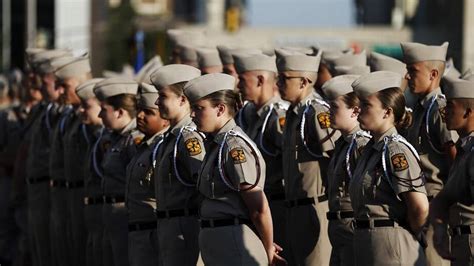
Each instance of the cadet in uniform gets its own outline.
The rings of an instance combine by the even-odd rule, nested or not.
[[[197,53],[198,61],[199,68],[204,76],[204,74],[217,73],[222,73],[223,71],[223,66],[217,49],[215,48],[198,48],[196,49]]]
[[[351,84],[361,101],[361,111],[358,118],[361,128],[370,132],[373,137],[371,141],[366,145],[353,172],[349,189],[351,202],[354,212],[354,253],[356,265],[425,265],[426,261],[422,246],[415,237],[422,239],[420,235],[428,214],[428,201],[424,184],[424,177],[416,151],[406,140],[397,133],[398,128],[408,127],[410,118],[405,108],[405,99],[400,88],[401,76],[397,73],[386,71],[376,71],[362,76]]]
[[[456,148],[454,144],[458,138],[456,132],[447,130],[445,122],[445,111],[446,101],[444,96],[440,87],[440,81],[443,75],[445,64],[448,43],[438,46],[429,46],[417,43],[401,43],[403,53],[404,61],[407,66],[407,73],[406,78],[411,91],[418,97],[418,101],[413,110],[413,122],[411,127],[407,131],[406,138],[417,150],[420,155],[421,163],[426,176],[426,188],[430,201],[442,189],[443,185],[447,179],[450,165],[454,158],[456,152]],[[449,261],[443,260],[434,249],[432,239],[433,231],[431,225],[427,229],[427,236],[428,246],[426,250],[428,265],[449,265]]]
[[[456,80],[447,82],[446,99],[447,97],[446,118],[446,125],[449,130],[456,130],[460,137],[457,143],[457,153],[456,158],[451,168],[448,180],[444,187],[432,201],[430,205],[430,213],[431,221],[434,226],[434,241],[435,247],[439,254],[446,259],[450,259],[453,266],[469,265],[473,265],[474,261],[474,248],[472,244],[474,240],[474,165],[474,159],[473,155],[474,147],[474,81]],[[445,243],[447,235],[447,224],[449,224],[451,236],[451,250]]]
[[[68,196],[65,166],[65,135],[73,123],[75,115],[74,113],[80,104],[80,100],[75,91],[77,86],[90,78],[90,67],[88,59],[68,57],[54,59],[50,62],[55,71],[56,81],[55,85],[60,94],[59,99],[60,104],[59,111],[60,116],[58,122],[54,128],[51,145],[51,150],[49,159],[50,177],[50,197],[51,205],[50,216],[51,243],[53,260],[53,264],[60,265],[74,265],[73,254],[73,242],[71,241],[70,220],[67,201]]]
[[[279,252],[273,244],[272,221],[269,207],[263,189],[265,178],[265,162],[255,145],[235,123],[234,118],[238,96],[234,91],[235,80],[231,75],[216,73],[202,76],[188,82],[185,86],[184,91],[192,106],[192,116],[199,130],[207,134],[206,145],[207,156],[203,162],[199,176],[198,188],[204,197],[200,210],[201,222],[201,230],[199,236],[199,241],[202,257],[205,265],[263,265],[283,261],[277,254]]]
[[[128,216],[125,202],[126,167],[137,151],[135,144],[141,141],[142,135],[136,129],[136,101],[135,96],[138,89],[138,85],[135,81],[122,78],[108,78],[96,84],[94,88],[94,92],[96,96],[101,102],[101,111],[99,115],[103,122],[105,127],[110,131],[107,142],[102,145],[106,146],[101,164],[103,171],[102,187],[104,195],[103,215],[104,229],[104,243],[103,250],[104,264],[109,265],[108,259],[113,258],[113,265],[117,266],[124,265],[128,265]]]
[[[287,210],[287,230],[289,250],[287,252],[290,265],[328,265],[331,249],[327,233],[327,224],[326,213],[328,209],[328,203],[325,189],[327,184],[326,171],[329,161],[329,154],[334,148],[335,142],[340,136],[339,132],[330,128],[330,123],[327,103],[323,101],[320,95],[314,92],[313,87],[317,77],[320,56],[309,56],[296,52],[281,50],[277,50],[277,65],[279,73],[278,85],[282,98],[291,104],[286,114],[286,120],[283,135],[282,154]]]
[[[57,83],[64,91],[64,97],[67,101],[66,104],[72,104],[72,108],[70,114],[60,122],[60,127],[59,132],[62,137],[63,149],[63,153],[56,156],[63,156],[64,177],[66,189],[60,190],[66,194],[62,201],[55,204],[62,204],[66,218],[67,237],[71,255],[72,265],[80,266],[84,266],[86,255],[85,251],[86,243],[86,238],[83,203],[84,169],[86,154],[90,139],[86,126],[82,122],[80,118],[80,108],[81,100],[75,91],[78,87],[91,78],[91,69],[88,56],[65,59],[56,69],[55,75],[59,78]]]
[[[244,97],[249,103],[242,109],[240,126],[244,131],[257,145],[265,160],[266,166],[266,174],[265,187],[264,191],[269,202],[273,223],[274,242],[283,248],[282,257],[287,247],[285,227],[286,211],[285,199],[282,170],[283,164],[281,151],[282,135],[285,118],[285,114],[289,104],[280,99],[279,93],[275,90],[277,71],[274,58],[262,54],[256,55],[239,53],[234,55],[234,60],[236,69],[239,75],[239,88]]]
[[[83,170],[76,170],[82,172],[84,180],[84,188],[82,201],[84,205],[83,207],[77,202],[76,208],[83,209],[84,213],[84,221],[86,229],[85,238],[86,238],[85,249],[85,264],[88,266],[107,266],[111,264],[104,264],[102,253],[102,237],[104,229],[102,221],[102,205],[103,201],[101,183],[103,172],[98,158],[102,155],[101,142],[103,131],[102,120],[98,117],[100,110],[100,103],[94,95],[93,90],[95,84],[100,82],[104,79],[96,78],[83,83],[76,88],[76,93],[81,100],[81,107],[79,110],[82,124],[80,129],[88,139],[87,143],[87,148],[82,165],[78,165]],[[78,190],[77,197],[81,194]],[[81,160],[80,157],[75,159]]]
[[[24,203],[26,191],[19,191],[16,189],[19,185],[15,184],[13,179],[15,162],[16,157],[19,152],[23,138],[23,129],[27,123],[27,118],[32,106],[38,103],[42,98],[38,89],[28,88],[24,88],[25,92],[20,104],[13,104],[0,111],[0,210],[0,264],[9,265],[19,258],[18,254],[27,255],[17,252],[26,252],[25,247],[25,237],[23,234],[26,229],[25,221],[21,220],[14,221],[16,214],[20,214],[24,220]],[[3,78],[0,82],[0,91],[8,91],[9,84]],[[24,175],[22,180],[24,183]]]
[[[156,205],[155,190],[152,161],[153,146],[163,141],[163,135],[168,128],[169,124],[167,120],[162,119],[155,103],[158,97],[156,89],[151,85],[145,83],[141,83],[139,89],[137,104],[137,129],[145,135],[144,138],[137,148],[137,154],[132,159],[127,167],[126,204],[128,211],[129,228],[128,239],[129,265],[134,266],[151,266],[162,265],[158,247],[157,230],[155,214]]]
[[[159,253],[164,266],[173,265],[196,265],[199,255],[198,234],[199,236],[198,207],[199,203],[198,199],[199,193],[196,189],[197,180],[202,161],[205,155],[203,137],[197,132],[195,124],[191,121],[189,101],[183,93],[184,84],[188,81],[201,75],[200,69],[185,65],[172,64],[160,68],[151,75],[151,80],[159,95],[157,102],[161,117],[170,121],[170,128],[166,133],[163,141],[154,145],[153,152],[154,175],[157,204],[156,214],[158,221],[158,229]]]
[[[335,77],[328,81],[321,87],[330,105],[330,114],[331,128],[338,130],[343,134],[336,142],[334,153],[329,164],[328,171],[328,188],[327,188],[329,211],[326,216],[329,221],[328,232],[332,247],[330,265],[354,265],[353,242],[353,229],[352,224],[353,216],[353,212],[349,196],[349,183],[357,160],[360,156],[360,152],[370,139],[370,135],[366,132],[361,130],[357,120],[360,109],[360,104],[358,98],[350,85],[360,76],[356,75],[344,75]]]
[[[55,88],[55,83],[54,70],[50,64],[51,59],[69,55],[69,52],[61,50],[48,50],[35,54],[31,59],[37,76],[41,82],[41,91],[43,95],[43,100],[33,112],[38,115],[32,124],[27,136],[26,136],[28,148],[26,166],[26,178],[28,193],[28,219],[32,259],[36,265],[52,265],[50,243],[49,217],[50,205],[49,185],[50,177],[49,169],[50,141],[53,133],[53,129],[57,121],[57,103],[59,96]]]

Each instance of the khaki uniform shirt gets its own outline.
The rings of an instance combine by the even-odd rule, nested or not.
[[[411,126],[407,131],[406,138],[416,149],[419,153],[422,166],[426,176],[426,187],[429,197],[435,196],[442,188],[448,176],[449,167],[447,163],[447,156],[443,154],[443,144],[450,142],[455,143],[459,137],[455,131],[449,131],[446,126],[445,121],[445,111],[446,101],[443,99],[437,99],[432,107],[428,121],[429,135],[427,134],[426,123],[426,116],[432,99],[437,95],[441,94],[441,89],[439,88],[426,95],[415,107],[413,113],[413,122]]]
[[[74,111],[72,106],[66,106],[60,109],[61,114],[58,122],[55,127],[52,139],[50,156],[49,158],[50,176],[52,180],[65,180],[65,167],[64,162],[65,158],[64,147],[64,137],[66,132],[69,128],[73,119],[74,121]]]
[[[105,196],[125,196],[126,176],[126,167],[136,153],[136,143],[141,141],[143,136],[136,128],[136,121],[134,118],[120,133],[114,132],[110,133],[110,138],[108,142],[104,142],[105,149],[103,159],[101,163],[103,171],[102,187]]]
[[[336,141],[336,146],[333,157],[331,159],[328,169],[328,198],[329,210],[333,212],[340,211],[352,211],[352,208],[349,195],[349,191],[350,177],[347,171],[348,166],[353,174],[353,172],[357,161],[361,154],[362,150],[370,139],[370,138],[359,135],[356,134],[360,130],[359,126],[356,126],[348,135],[344,135]],[[355,141],[354,145],[351,149],[349,163],[349,167],[346,163],[346,156],[354,136],[355,133]]]
[[[246,136],[244,132],[237,126],[234,120],[230,120],[215,136],[209,136],[206,140],[206,156],[202,164],[198,185],[199,190],[204,197],[201,206],[200,216],[204,219],[223,219],[236,217],[249,219],[248,210],[243,201],[239,192],[233,189],[237,189],[241,183],[253,184],[257,183],[257,186],[263,189],[265,181],[265,162],[262,156],[258,150],[254,150],[256,157],[254,157],[251,147],[244,141],[240,138],[233,136],[228,136],[222,155],[222,168],[218,164],[218,158],[219,148],[224,139],[226,132],[233,130],[241,135]],[[226,180],[232,187],[227,186],[219,173],[219,167],[225,172]],[[256,179],[259,175],[259,180]]]
[[[86,152],[84,165],[83,172],[85,189],[84,194],[87,197],[95,197],[102,196],[103,192],[101,186],[102,181],[103,177],[103,169],[101,164],[106,148],[107,148],[105,144],[110,145],[110,141],[108,137],[109,133],[107,130],[102,127],[87,126],[87,131],[89,135],[91,143],[88,147]]]
[[[36,111],[41,113],[32,123],[28,136],[29,141],[28,156],[26,164],[27,166],[27,179],[33,178],[50,177],[49,168],[49,159],[51,138],[53,134],[53,130],[58,119],[58,106],[52,103],[48,104],[43,102],[38,108],[40,108]],[[51,106],[51,108],[47,107]]]
[[[286,114],[286,122],[283,134],[282,154],[283,166],[283,175],[285,183],[285,191],[287,200],[294,200],[303,198],[324,196],[327,183],[326,173],[329,160],[329,156],[328,152],[333,150],[335,145],[336,140],[340,137],[340,132],[330,128],[329,111],[327,107],[314,101],[317,97],[316,93],[312,93],[299,103],[290,107]],[[305,137],[307,145],[311,152],[321,155],[323,157],[313,157],[307,150],[303,144],[301,137],[300,126],[307,101],[312,101],[310,111],[306,116]]]
[[[14,165],[16,155],[21,143],[23,137],[22,134],[22,130],[27,118],[29,110],[27,110],[21,106],[12,106],[4,110],[0,111],[0,176],[7,176],[11,177]]]
[[[155,188],[152,165],[152,152],[155,144],[161,140],[166,129],[165,129],[146,140],[143,140],[137,149],[137,153],[130,162],[127,167],[127,182],[125,198],[126,196],[126,205],[128,209],[130,222],[151,221],[155,220],[154,210],[156,209]]]
[[[361,156],[357,162],[349,188],[351,201],[354,212],[355,219],[367,220],[371,218],[380,219],[392,219],[401,222],[405,222],[407,212],[405,203],[397,197],[402,193],[413,191],[421,192],[426,194],[424,183],[424,176],[416,157],[406,145],[396,141],[389,142],[386,160],[389,179],[385,176],[382,164],[382,155],[384,144],[384,137],[398,134],[396,129],[393,127],[383,134],[379,140],[372,139],[365,147]]]
[[[256,143],[262,154],[266,163],[266,177],[265,192],[269,195],[284,193],[283,180],[283,165],[281,152],[283,127],[285,122],[285,115],[288,104],[282,101],[279,96],[275,96],[268,101],[264,106],[257,110],[255,105],[252,103],[248,103],[243,110],[243,123],[248,126],[242,128],[249,137]],[[262,136],[262,128],[271,110],[271,113],[266,123],[264,131]]]
[[[184,130],[182,137],[178,143],[176,161],[176,167],[180,177],[186,186],[178,179],[174,164],[174,147],[181,128],[186,127],[196,127],[189,116],[180,121],[180,122],[168,131],[157,153],[157,164],[155,170],[155,182],[156,196],[158,203],[157,210],[166,210],[181,209],[185,208],[194,209],[198,208],[198,197],[199,193],[196,189],[197,180],[202,161],[205,155],[205,151],[203,141],[203,137],[198,133],[194,131]]]
[[[474,206],[472,194],[473,187],[472,183],[474,179],[474,158],[473,154],[474,148],[474,133],[471,133],[470,135],[460,140],[458,144],[458,153],[452,167],[451,168],[448,181],[437,197],[437,200],[449,201],[452,204],[449,211],[449,226],[454,227],[460,225],[470,225],[474,224]]]
[[[91,140],[92,136],[88,131],[86,125],[82,124],[81,120],[77,112],[74,117],[71,121],[71,125],[65,133],[64,140],[64,155],[65,177],[68,182],[78,182],[84,180],[84,168],[86,161],[87,148],[91,145]]]

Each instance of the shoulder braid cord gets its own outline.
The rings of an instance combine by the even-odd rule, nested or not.
[[[67,122],[69,114],[73,111],[73,107],[68,105],[64,111],[64,112],[61,118],[59,126],[60,134],[64,136],[66,123]]]
[[[221,178],[225,185],[230,189],[237,192],[250,190],[256,187],[260,181],[261,175],[261,167],[257,151],[257,148],[253,142],[247,137],[236,131],[232,130],[226,132],[222,141],[219,148],[218,155],[218,170]],[[224,154],[224,148],[226,145],[227,138],[230,136],[237,137],[242,139],[245,143],[249,145],[252,154],[256,160],[257,175],[255,183],[248,188],[243,190],[241,190],[239,186],[235,187],[231,184],[231,182],[227,176],[226,178],[224,167],[224,162],[223,158]]]
[[[246,103],[245,103],[239,111],[238,114],[238,121],[239,125],[241,128],[245,128],[247,126],[245,125],[244,124],[244,112],[246,105],[247,107],[248,102]]]
[[[101,178],[103,179],[104,178],[103,174],[100,170],[97,161],[97,152],[98,146],[103,136],[104,128],[101,128],[99,135],[99,136],[94,144],[92,152],[92,160],[94,172]]]
[[[431,113],[433,107],[436,102],[437,99],[443,99],[445,100],[446,98],[444,94],[437,94],[431,98],[429,106],[426,113],[425,120],[425,128],[428,139],[429,142],[434,151],[440,154],[443,154],[444,152],[439,150],[432,144],[430,136],[429,125],[429,120]]]
[[[157,153],[160,147],[164,141],[164,139],[168,136],[167,134],[161,138],[155,145],[152,152],[152,168],[155,169],[156,169],[157,164],[156,159]]]
[[[312,152],[308,146],[307,145],[305,137],[305,130],[306,118],[307,114],[312,106],[311,103],[315,102],[329,108],[329,104],[326,102],[322,100],[316,99],[311,99],[313,100],[308,100],[305,105],[305,109],[304,109],[300,126],[300,137],[304,147],[309,154],[314,157],[319,158],[323,157],[323,155]]]
[[[90,139],[88,133],[87,134],[87,129],[85,124],[81,124],[81,130],[84,138],[88,146],[89,144],[90,146]]]
[[[180,176],[177,164],[178,144],[182,137],[184,131],[193,132],[197,132],[199,133],[195,127],[187,126],[185,126],[181,128],[174,144],[173,153],[173,167],[175,174],[176,177],[180,183],[187,187],[195,187],[197,183],[191,183],[186,181]]]
[[[384,177],[395,192],[392,180],[391,182],[389,171],[387,167],[387,153],[389,152],[388,148],[388,144],[393,141],[401,143],[408,147],[415,156],[420,165],[420,158],[415,148],[405,139],[401,135],[395,134],[393,135],[384,137],[384,143],[382,155],[382,165],[384,173]],[[423,178],[423,173],[419,177],[413,180],[411,179],[407,179],[396,177],[401,183],[402,186],[407,187],[413,187],[417,188],[425,185],[423,181],[421,186],[414,186],[411,182]],[[396,195],[397,199],[401,201],[398,195]],[[420,167],[422,170],[421,164]]]
[[[350,162],[350,158],[353,150],[356,146],[356,139],[359,137],[371,138],[372,137],[369,132],[361,130],[360,130],[353,134],[351,142],[349,147],[346,153],[345,157],[346,171],[349,178],[350,179],[352,179],[353,174],[351,169]]]
[[[263,139],[267,124],[270,117],[273,112],[274,108],[274,104],[273,103],[269,105],[269,109],[266,115],[261,129],[260,134],[258,141],[262,151],[267,155],[272,157],[276,157],[278,154],[278,152],[272,153],[274,152],[269,151],[264,145],[264,143]]]
[[[53,103],[49,103],[46,109],[45,120],[46,126],[49,133],[51,134],[52,128],[51,122],[50,119],[50,112],[53,107],[54,104]]]

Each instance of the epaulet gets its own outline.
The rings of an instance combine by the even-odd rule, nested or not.
[[[329,102],[328,104],[325,100],[317,98],[313,98],[313,99],[308,100],[307,104],[311,105],[315,110],[319,110],[321,108],[319,107],[324,107],[328,109],[329,109]]]
[[[279,101],[274,103],[274,107],[276,110],[280,110],[284,112],[286,112],[289,108],[290,104],[287,102],[281,101]]]

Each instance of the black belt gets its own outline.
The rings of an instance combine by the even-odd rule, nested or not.
[[[102,196],[97,196],[99,197],[84,197],[84,204],[87,205],[103,204],[104,202],[104,200]]]
[[[457,236],[461,235],[474,234],[474,225],[460,225],[455,227],[454,227],[450,229],[450,232],[452,236]]]
[[[274,193],[276,194],[268,195],[267,198],[270,202],[271,201],[278,201],[285,200],[285,193]]]
[[[51,188],[66,188],[67,186],[67,181],[65,180],[50,180],[49,184]]]
[[[353,218],[354,216],[354,212],[352,211],[338,211],[336,212],[327,212],[326,215],[327,219],[330,220],[338,220],[348,218]]]
[[[125,197],[123,196],[103,196],[103,203],[108,204],[118,203],[122,203],[125,202]]]
[[[66,181],[66,188],[71,189],[77,188],[81,188],[84,187],[84,181],[80,180],[81,181]]]
[[[398,227],[396,226],[404,227],[404,224],[395,221],[391,219],[381,219],[377,220],[373,219],[371,220],[354,220],[353,223],[354,227],[358,229],[368,229],[378,227]]]
[[[128,231],[130,232],[148,230],[157,229],[157,223],[155,222],[143,222],[141,223],[132,223],[128,225]]]
[[[249,219],[237,218],[231,218],[227,219],[215,219],[205,220],[201,220],[200,223],[201,228],[213,228],[227,226],[239,225],[244,224],[251,225],[251,221]]]
[[[286,203],[287,207],[291,208],[294,207],[300,206],[309,205],[315,204],[315,198],[313,197],[309,198],[305,198],[293,200],[287,200]],[[324,195],[317,197],[317,201],[320,203],[328,200],[327,195]]]
[[[31,184],[29,185],[36,184],[46,182],[50,180],[50,177],[46,176],[41,176],[43,177],[34,178],[30,178],[26,180],[27,184]]]
[[[198,209],[176,209],[174,210],[158,211],[158,210],[155,212],[157,219],[170,218],[176,217],[191,216],[197,216],[198,214]]]

